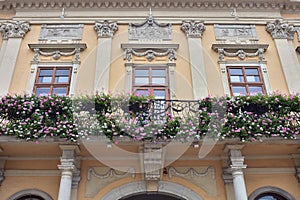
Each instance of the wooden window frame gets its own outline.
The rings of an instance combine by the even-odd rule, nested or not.
[[[260,66],[247,66],[241,65],[237,66],[228,65],[226,68],[228,79],[229,86],[230,90],[231,96],[235,96],[234,95],[232,87],[235,86],[244,86],[246,89],[246,95],[251,95],[249,88],[251,86],[261,86],[262,88],[262,94],[266,95],[266,90],[264,81],[261,70]],[[231,82],[231,75],[229,71],[229,69],[242,69],[242,73],[244,80],[244,82]],[[257,69],[258,71],[258,75],[261,81],[259,82],[248,82],[247,79],[246,69]]]
[[[134,66],[133,69],[133,74],[132,83],[133,93],[136,94],[136,90],[141,89],[141,90],[146,89],[149,91],[149,94],[153,94],[154,92],[154,90],[165,90],[166,98],[167,99],[169,99],[170,95],[169,88],[169,76],[168,67],[166,66]],[[158,70],[165,70],[166,74],[165,79],[166,77],[165,84],[166,85],[152,84],[152,70]],[[140,84],[142,85],[135,84],[136,73],[135,73],[137,69],[140,70],[149,70],[149,76],[147,76],[149,79],[149,84],[145,85],[146,84]]]
[[[72,66],[40,66],[37,68],[37,72],[34,85],[33,93],[36,93],[36,89],[39,88],[46,87],[50,88],[50,90],[49,94],[52,95],[53,95],[53,88],[66,87],[66,96],[69,95],[71,82],[72,72]],[[69,70],[69,77],[68,82],[60,83],[56,83],[55,80],[56,70]],[[53,70],[52,74],[52,78],[50,83],[39,83],[40,71],[43,70]]]

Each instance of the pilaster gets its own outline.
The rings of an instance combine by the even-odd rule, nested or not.
[[[247,168],[246,167],[244,163],[244,158],[241,153],[241,149],[245,146],[243,145],[226,145],[225,152],[228,154],[229,158],[229,162],[230,166],[227,170],[231,172],[233,184],[233,188],[234,192],[235,200],[247,200],[247,195],[244,177],[243,169]]]
[[[72,191],[72,187],[73,185],[73,189],[78,189],[74,186],[78,185],[80,178],[79,176],[79,181],[78,178],[79,172],[77,168],[75,156],[76,152],[80,152],[77,145],[60,145],[60,147],[62,151],[62,156],[60,160],[60,165],[58,165],[58,169],[62,170],[61,171],[61,178],[59,192],[58,196],[58,200],[76,200],[77,198],[77,191]],[[77,185],[76,183],[78,180]]]
[[[277,50],[281,64],[289,90],[290,94],[296,93],[300,91],[300,77],[297,75],[300,74],[300,67],[294,47],[292,41],[294,37],[295,29],[293,25],[287,22],[279,20],[274,20],[276,21],[267,23],[266,27],[266,31],[269,32],[274,40]]]
[[[194,99],[200,99],[206,97],[208,94],[207,84],[205,70],[203,51],[202,42],[202,35],[205,30],[205,26],[204,26],[203,22],[199,22],[192,20],[190,21],[183,21],[181,28],[182,31],[186,34],[188,41],[189,48],[190,62],[191,71],[193,88]]]
[[[5,177],[4,178],[5,166],[6,161],[5,158],[1,157],[0,158],[0,187],[2,183],[3,182]]]
[[[95,93],[100,90],[108,91],[109,89],[109,78],[111,59],[111,54],[112,38],[115,33],[118,29],[118,26],[116,22],[109,22],[106,20],[102,21],[104,22],[95,22],[94,29],[97,33],[98,39],[97,53],[96,68],[94,82],[94,93]]]
[[[12,21],[7,21],[9,22],[1,23],[0,26],[0,31],[2,35],[3,40],[5,41],[1,49],[0,56],[0,72],[1,76],[0,83],[1,86],[0,91],[0,95],[5,95],[9,92],[9,88],[11,83],[12,78],[19,51],[21,45],[22,39],[30,29],[30,26],[28,22]]]

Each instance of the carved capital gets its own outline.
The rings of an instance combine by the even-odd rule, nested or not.
[[[115,33],[118,29],[118,26],[116,22],[108,22],[108,20],[104,20],[103,22],[98,22],[96,21],[94,26],[94,30],[97,32],[98,38],[112,38]]]
[[[266,27],[266,31],[270,33],[273,39],[293,39],[294,35],[294,34],[296,31],[293,25],[292,24],[288,24],[288,22],[286,22],[282,21],[278,19],[274,21],[276,22],[271,22],[267,23]]]
[[[28,31],[30,31],[30,26],[28,22],[12,21],[7,21],[9,22],[0,23],[0,30],[3,39],[14,38],[23,38]]]
[[[205,31],[205,27],[203,21],[199,22],[192,20],[190,21],[183,21],[181,28],[181,30],[185,33],[187,37],[190,37],[201,38],[204,31]]]

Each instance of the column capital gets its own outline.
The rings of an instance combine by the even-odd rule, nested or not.
[[[204,24],[203,21],[197,21],[193,20],[187,21],[185,19],[182,23],[181,30],[185,33],[188,38],[202,38],[202,35],[205,30],[206,29]]]
[[[116,22],[110,22],[107,20],[102,21],[104,22],[96,21],[93,29],[97,32],[98,38],[112,38],[115,33],[118,29],[118,26]]]
[[[277,19],[273,22],[268,22],[266,26],[266,31],[270,33],[273,39],[287,39],[292,40],[296,31],[293,25],[294,24],[288,24],[288,22],[280,20],[281,19]]]
[[[23,38],[28,31],[30,31],[30,27],[29,22],[11,21],[6,21],[8,22],[0,23],[0,30],[3,39],[14,38]]]

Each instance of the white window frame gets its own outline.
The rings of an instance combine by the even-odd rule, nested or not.
[[[269,77],[266,66],[266,63],[258,62],[226,62],[228,61],[220,63],[220,65],[221,75],[223,88],[224,90],[224,94],[227,96],[231,96],[230,88],[229,83],[229,78],[227,72],[227,67],[232,66],[239,66],[252,67],[250,66],[260,67],[261,72],[265,88],[266,92],[266,94],[271,94],[272,92],[272,90],[270,82]]]

